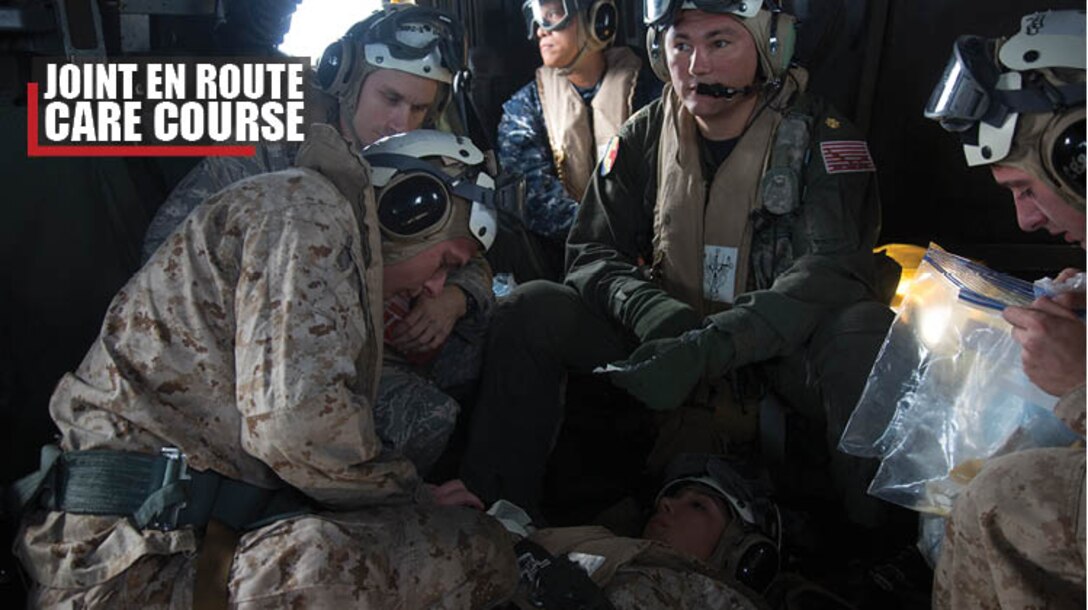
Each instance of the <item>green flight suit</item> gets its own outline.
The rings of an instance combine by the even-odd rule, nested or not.
[[[563,375],[567,370],[586,371],[610,361],[622,360],[639,342],[676,335],[705,324],[702,318],[659,286],[653,276],[657,166],[664,104],[659,99],[631,118],[620,132],[614,162],[604,161],[593,175],[568,240],[566,285],[533,282],[522,286],[496,313],[489,342],[481,398],[476,407],[462,477],[484,497],[505,497],[533,508],[539,500],[540,479],[562,417],[561,394]],[[863,142],[857,131],[823,101],[797,92],[784,108],[763,110],[808,118],[809,137],[799,174],[799,205],[779,215],[765,208],[754,212],[747,292],[737,297],[731,310],[713,315],[715,325],[732,339],[732,369],[757,362],[771,387],[824,434],[819,448],[854,521],[868,525],[879,519],[877,502],[864,494],[876,463],[840,455],[834,448],[861,391],[893,314],[880,301],[884,296],[872,250],[879,231],[880,207],[873,167],[828,173],[821,143],[833,141]]]

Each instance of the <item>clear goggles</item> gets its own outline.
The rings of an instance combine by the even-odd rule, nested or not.
[[[672,24],[675,19],[676,11],[687,9],[696,9],[711,13],[733,14],[743,18],[751,18],[757,15],[763,4],[763,0],[644,0],[643,7],[643,21],[646,26],[666,26]]]
[[[982,120],[998,125],[1008,111],[995,95],[1000,69],[996,61],[997,40],[971,36],[962,36],[954,43],[953,52],[940,81],[932,93],[924,111],[925,117],[939,122],[948,131],[965,132]]]
[[[531,40],[535,36],[537,28],[550,32],[564,29],[572,23],[572,18],[577,12],[578,8],[576,0],[525,0],[522,6],[522,12],[525,20],[528,36]]]
[[[429,59],[437,52],[441,62],[452,74],[456,74],[465,68],[465,51],[463,26],[454,18],[444,11],[425,7],[412,6],[410,10],[400,10],[379,12],[367,19],[352,26],[342,40],[329,47],[319,62],[317,71],[320,82],[330,81],[340,68],[339,63],[344,51],[339,47],[346,41],[360,41],[366,44],[382,44],[394,60],[402,62],[419,62]]]
[[[489,175],[476,166],[469,166],[458,176],[450,176],[435,165],[411,156],[389,153],[373,153],[364,156],[372,166],[395,169],[398,173],[379,191],[377,204],[378,218],[382,233],[392,240],[423,240],[444,230],[452,217],[454,198],[461,198],[471,205],[468,229],[485,251],[489,249],[497,232],[497,209],[519,205],[524,192],[519,183],[501,181],[498,186]]]

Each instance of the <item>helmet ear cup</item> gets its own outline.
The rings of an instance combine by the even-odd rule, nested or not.
[[[741,537],[733,544],[733,548],[728,555],[728,563],[727,568],[737,581],[760,593],[765,592],[779,571],[780,559],[777,545],[764,535],[747,527]]]
[[[329,45],[323,53],[318,63],[316,81],[319,88],[323,91],[335,97],[339,98],[350,81],[356,59],[356,50],[359,40],[374,26],[385,17],[382,12],[378,12],[366,19],[353,25],[343,37]]]
[[[319,61],[316,72],[316,83],[321,90],[337,98],[350,78],[354,52],[352,42],[345,37],[330,44],[323,53]]]
[[[670,77],[665,57],[664,42],[664,30],[654,26],[650,26],[647,31],[646,38],[646,48],[650,66],[655,75],[663,82],[670,83]]]
[[[1044,148],[1041,156],[1045,161],[1046,169],[1061,187],[1084,199],[1086,183],[1086,125],[1085,112],[1083,108],[1076,112],[1065,116],[1059,116],[1048,128],[1040,142]]]
[[[770,47],[773,51],[772,56],[769,58],[774,78],[780,78],[789,68],[795,51],[796,39],[796,18],[788,13],[776,12],[772,14],[771,32],[770,32],[772,43]]]
[[[614,0],[596,0],[589,8],[586,14],[588,27],[588,33],[593,40],[594,44],[597,48],[604,48],[611,44],[616,35],[618,26],[618,12]]]

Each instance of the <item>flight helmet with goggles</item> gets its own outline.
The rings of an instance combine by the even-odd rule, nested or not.
[[[518,196],[516,189],[496,184],[494,168],[488,157],[467,138],[439,131],[421,129],[384,138],[365,148],[361,154],[371,167],[372,183],[376,191],[377,213],[384,244],[383,251],[392,250],[396,255],[386,257],[387,263],[409,258],[440,241],[469,235],[486,251],[493,243],[497,230],[497,207],[509,204],[501,199]]]
[[[614,0],[525,0],[522,5],[522,10],[529,40],[535,37],[537,27],[547,32],[563,30],[577,21],[581,23],[578,42],[579,53],[568,66],[564,66],[561,70],[570,70],[585,53],[601,50],[609,46],[616,36],[618,24],[618,12]]]
[[[675,20],[676,14],[679,10],[696,9],[712,13],[721,13],[732,14],[747,19],[754,17],[762,7],[762,0],[644,0],[643,21],[648,26],[670,26]]]
[[[456,18],[441,10],[413,5],[389,5],[364,20],[353,25],[343,37],[326,48],[316,68],[316,82],[321,89],[338,100],[342,116],[352,117],[355,113],[362,84],[368,75],[378,69],[393,69],[440,82],[442,89],[430,114],[436,117],[448,103],[453,85],[466,79],[464,30]]]
[[[926,117],[939,122],[945,130],[960,134],[968,166],[998,163],[1019,167],[1044,180],[1070,203],[1083,209],[1085,189],[1085,10],[1065,10],[1033,13],[1022,18],[1020,31],[1010,38],[989,39],[976,36],[962,36],[955,42],[950,60],[924,111]]]
[[[751,35],[754,41],[759,58],[759,67],[766,86],[773,90],[779,87],[792,62],[796,40],[795,17],[783,12],[777,2],[769,0],[684,0],[644,0],[643,17],[647,30],[647,50],[652,70],[666,84],[670,79],[663,46],[665,31],[675,23],[678,13],[683,10],[699,10],[710,13],[734,15]]]
[[[664,483],[655,500],[655,506],[662,497],[673,495],[688,487],[694,486],[701,492],[711,494],[723,500],[730,510],[732,519],[717,542],[708,564],[724,571],[740,582],[759,592],[765,591],[779,570],[781,524],[777,506],[764,494],[758,494],[754,483],[739,474],[733,463],[723,456],[702,454],[681,454],[672,460],[665,470]]]

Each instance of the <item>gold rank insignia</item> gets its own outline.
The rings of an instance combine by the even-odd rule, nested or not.
[[[825,124],[832,129],[838,129],[841,124],[838,120],[832,117],[827,117],[825,120]]]

